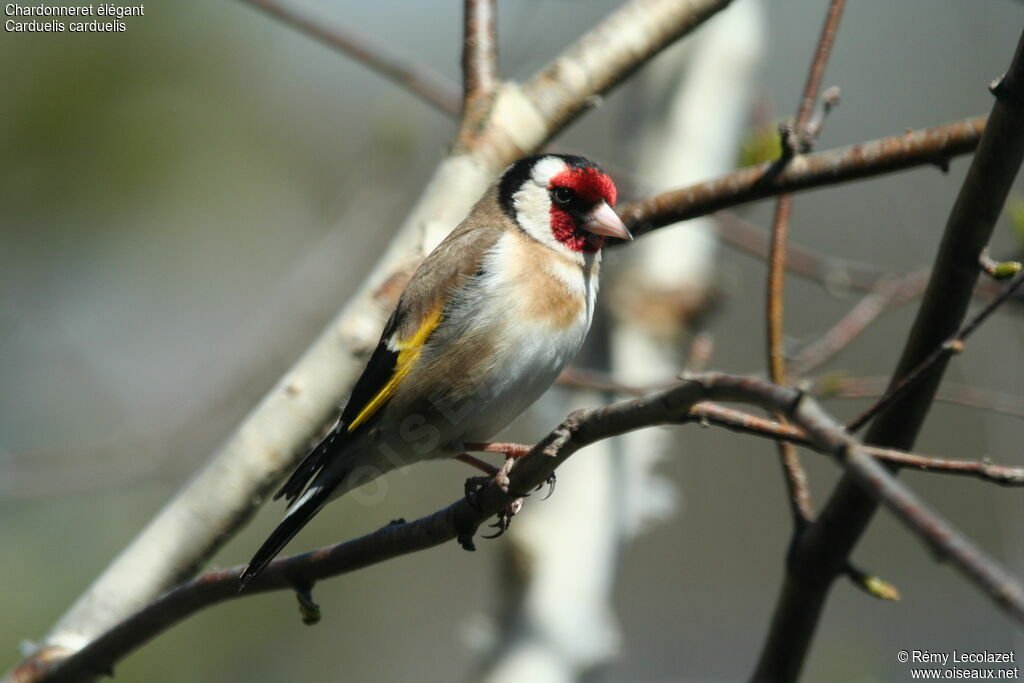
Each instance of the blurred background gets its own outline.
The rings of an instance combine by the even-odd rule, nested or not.
[[[19,661],[18,643],[38,638],[218,445],[355,291],[445,152],[455,123],[359,64],[236,1],[163,0],[117,34],[0,34],[0,547],[4,548],[0,616],[1,668]],[[773,446],[761,440],[692,426],[674,430],[661,471],[677,490],[675,512],[622,549],[613,599],[621,631],[618,656],[593,681],[739,681],[752,671],[775,601],[791,527]],[[116,670],[120,681],[245,680],[451,681],[472,679],[500,600],[500,542],[481,541],[473,556],[450,544],[324,583],[316,588],[325,619],[316,627],[302,627],[291,594],[251,597],[201,613],[127,658]],[[842,88],[842,105],[827,119],[820,150],[989,112],[988,83],[1006,69],[1024,23],[1024,5],[1008,0],[862,0],[846,10],[825,82]],[[855,553],[859,564],[898,585],[904,599],[895,605],[870,599],[843,581],[836,584],[806,669],[805,681],[904,681],[898,649],[1024,650],[1020,632],[982,596],[883,513]],[[797,196],[791,239],[832,255],[906,272],[929,264],[968,161],[959,158],[945,175],[933,167]],[[319,10],[458,80],[461,3],[322,1]],[[749,99],[749,124],[793,115],[824,14],[823,1],[765,2],[760,69]],[[620,3],[607,0],[505,0],[498,5],[502,75],[523,80]],[[711,268],[715,299],[713,368],[738,373],[762,373],[764,263],[724,247]],[[420,517],[459,496],[467,471],[455,462],[390,474],[388,498],[378,506],[330,505],[289,548],[295,552],[359,535],[397,517]],[[909,473],[904,478],[985,548],[1024,574],[1021,493],[968,479]],[[605,163],[629,199],[657,185],[635,162],[644,91],[634,82],[618,89],[556,142]],[[917,448],[924,453],[1024,464],[1024,421],[987,411],[936,403]],[[991,319],[950,367],[948,380],[996,391],[1024,395],[1024,319],[1017,305]],[[817,337],[857,302],[858,294],[789,278],[785,324],[794,348]],[[910,304],[884,316],[826,369],[875,378],[891,372],[915,309]],[[278,520],[280,509],[266,509],[216,556],[219,565],[242,564]],[[803,457],[819,504],[838,476],[835,466],[810,453]],[[992,245],[996,257],[1020,255],[1021,243],[1005,218]],[[553,413],[525,425],[517,440],[532,439],[558,422]],[[867,403],[847,400],[826,404],[840,419],[854,416]],[[770,201],[741,210],[755,224],[770,225]]]

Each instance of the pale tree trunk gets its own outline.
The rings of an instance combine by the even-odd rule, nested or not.
[[[662,430],[644,430],[594,444],[560,470],[556,494],[542,503],[531,499],[509,529],[499,587],[503,597],[498,633],[486,656],[484,680],[490,683],[575,681],[618,654],[621,637],[611,600],[618,559],[624,543],[646,525],[672,514],[675,490],[653,470],[673,439]],[[630,118],[640,136],[639,156],[630,166],[641,171],[645,192],[698,181],[730,170],[735,164],[738,143],[750,110],[753,84],[762,52],[763,21],[760,0],[740,0],[705,25],[692,40],[674,47],[646,71],[639,88],[642,102],[669,102],[667,107],[650,108],[640,119]],[[691,314],[702,309],[711,286],[715,245],[710,218],[690,220],[684,228],[647,236],[622,252],[625,262],[602,296],[614,311],[611,327],[591,330],[592,337],[606,332],[605,340],[593,344],[579,365],[611,367],[618,378],[631,385],[660,382],[675,375],[682,367],[681,345]],[[549,417],[599,403],[608,398],[587,391],[549,394],[535,411]]]

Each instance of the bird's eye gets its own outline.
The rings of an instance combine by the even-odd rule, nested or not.
[[[571,203],[575,197],[575,193],[570,189],[566,187],[555,187],[552,191],[552,196],[555,202],[560,205],[567,205]]]

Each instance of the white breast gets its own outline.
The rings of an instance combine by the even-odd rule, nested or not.
[[[466,421],[461,441],[487,441],[536,400],[555,380],[565,366],[578,353],[592,321],[597,287],[597,256],[585,268],[549,253],[548,249],[512,232],[502,237],[485,259],[478,299],[461,307],[462,314],[474,316],[478,320],[495,320],[491,332],[498,340],[493,364],[480,389],[479,410]],[[564,303],[563,309],[556,306],[559,299]]]

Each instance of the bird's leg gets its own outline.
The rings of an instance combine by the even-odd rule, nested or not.
[[[496,533],[483,538],[496,538],[502,535],[509,528],[512,518],[521,511],[525,502],[525,494],[518,496],[510,503],[503,508],[492,527],[497,529]],[[507,453],[505,461],[494,477],[494,481],[508,494],[510,485],[509,475],[518,457]],[[498,444],[516,446],[516,444]],[[529,448],[527,447],[525,452],[529,452]],[[520,453],[519,458],[525,453]]]
[[[483,442],[465,443],[464,447],[468,450],[476,452],[493,453],[504,454],[506,458],[517,459],[524,456],[532,450],[532,446],[523,444],[504,442],[495,442],[491,443]]]
[[[457,455],[456,455],[454,459],[467,464],[485,473],[490,477],[496,476],[498,468],[480,459],[466,453],[462,453]]]
[[[505,463],[492,475],[495,481],[507,494],[510,484],[509,475],[516,460],[526,455],[532,450],[532,446],[515,443],[468,443],[464,444],[465,448],[472,451],[490,453],[499,453],[505,456]]]
[[[490,453],[499,453],[505,456],[505,460],[502,466],[494,471],[491,478],[504,492],[508,493],[510,485],[509,475],[517,460],[524,456],[532,450],[532,446],[514,443],[467,443],[463,446],[469,450]],[[499,513],[496,523],[491,526],[498,530],[493,534],[484,538],[495,538],[502,535],[508,528],[513,517],[520,512],[524,504],[524,499],[527,494],[518,496]],[[467,456],[459,460],[479,467],[478,462],[483,462],[471,456]],[[479,488],[473,491],[474,497]]]
[[[491,474],[503,491],[508,492],[509,481],[508,476],[515,461],[526,455],[532,450],[533,446],[509,442],[475,442],[462,444],[464,448],[471,451],[503,454],[506,459],[502,468],[495,470],[481,460],[467,454],[462,454],[458,459]],[[549,488],[545,500],[552,495],[556,481],[556,477],[553,472],[545,481]]]

